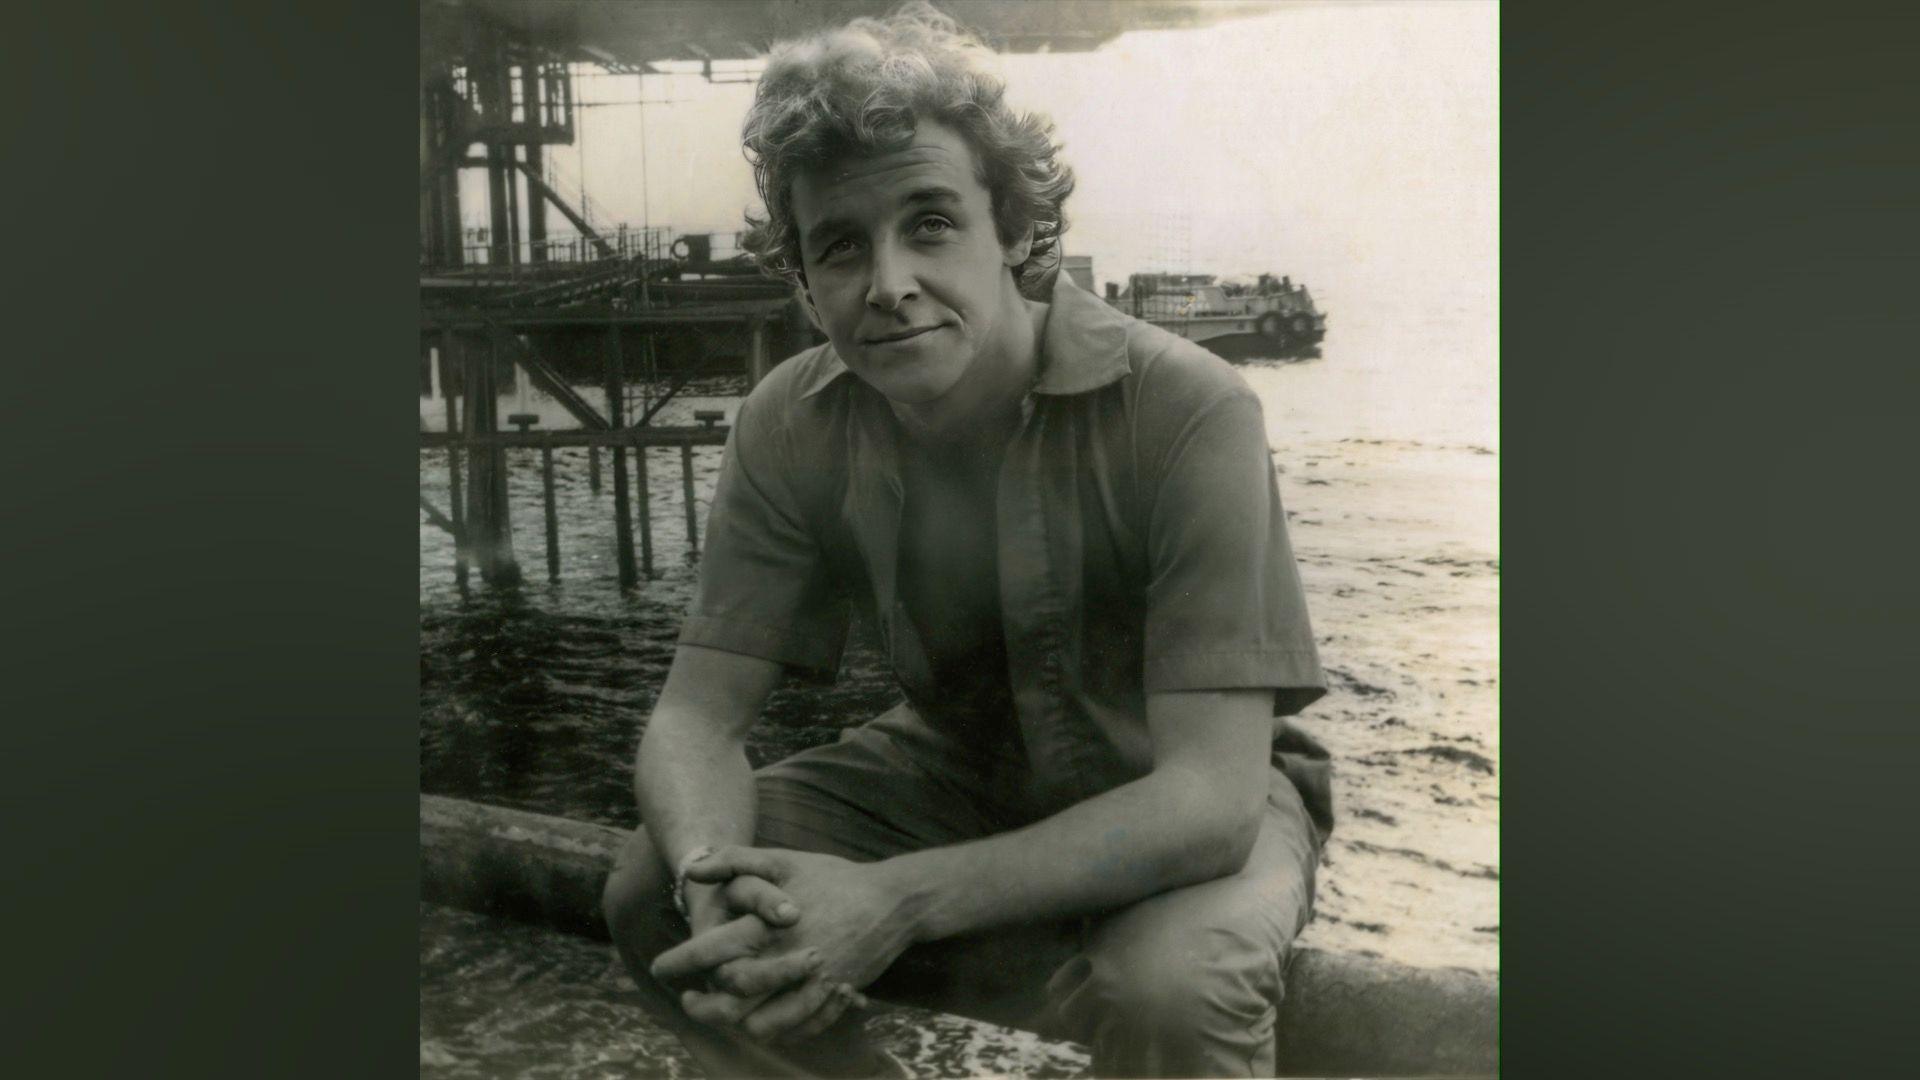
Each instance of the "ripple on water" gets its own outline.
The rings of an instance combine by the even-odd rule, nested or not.
[[[1490,524],[1494,459],[1470,447],[1408,441],[1305,442],[1274,435],[1283,497],[1295,522],[1294,545],[1333,690],[1301,720],[1335,752],[1335,795],[1341,818],[1304,944],[1416,963],[1493,967],[1497,954],[1497,734],[1493,722],[1497,672],[1492,645],[1498,568]],[[635,825],[629,765],[693,594],[698,562],[686,542],[678,456],[655,451],[649,475],[657,575],[627,596],[616,589],[610,468],[603,457],[603,491],[591,493],[584,450],[555,453],[562,575],[557,585],[545,581],[538,454],[515,457],[510,487],[518,551],[529,580],[517,589],[455,588],[451,545],[437,528],[421,527],[420,787],[425,791],[622,827]],[[422,1076],[694,1075],[676,1043],[638,1018],[608,947],[533,928],[422,908]],[[898,697],[870,633],[857,626],[837,683],[783,686],[750,738],[749,757],[756,767],[819,743],[891,706]],[[975,1032],[903,1013],[875,1019],[911,1054],[971,1053],[981,1073],[1075,1076],[1074,1049]],[[445,454],[421,453],[421,488],[438,505],[447,505]],[[721,451],[706,447],[696,454],[696,504],[703,516]],[[730,415],[737,402],[711,398],[674,407],[722,407]],[[1324,485],[1295,482],[1308,465]]]

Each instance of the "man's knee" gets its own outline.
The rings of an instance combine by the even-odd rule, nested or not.
[[[1115,1022],[1161,1033],[1203,1032],[1219,1024],[1223,1014],[1240,1023],[1256,1018],[1273,1005],[1278,993],[1279,957],[1271,944],[1228,928],[1185,927],[1097,942],[1087,953],[1086,993]]]
[[[1270,1075],[1273,1057],[1273,1024],[1280,995],[1280,944],[1256,927],[1147,917],[1130,919],[1123,913],[1097,931],[1082,953],[1057,972],[1048,987],[1051,1010],[1050,1033],[1090,1045],[1103,1076]]]

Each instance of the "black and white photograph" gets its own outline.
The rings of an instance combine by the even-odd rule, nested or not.
[[[1500,893],[1498,281],[1499,7],[1494,0],[419,0],[419,1072],[426,1078],[1491,1076],[1497,1074]]]

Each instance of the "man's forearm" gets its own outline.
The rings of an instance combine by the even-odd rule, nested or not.
[[[749,844],[752,840],[755,810],[753,777],[742,741],[695,719],[656,712],[641,743],[636,770],[636,794],[644,823],[657,851],[670,867],[676,867],[688,853],[703,845]]]
[[[635,788],[643,822],[661,858],[675,868],[687,853],[702,845],[749,844],[754,833],[754,785],[743,741],[779,677],[779,665],[767,660],[684,644],[678,649],[643,738],[636,765]]]
[[[1203,774],[1173,769],[1156,772],[1064,810],[1027,828],[974,842],[895,857],[880,866],[903,897],[901,915],[915,940],[929,941],[1001,925],[1058,918],[1107,910],[1174,888],[1231,874],[1244,864],[1257,833],[1258,820],[1224,803]]]

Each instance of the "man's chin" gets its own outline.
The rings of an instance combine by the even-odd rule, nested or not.
[[[913,380],[882,380],[869,383],[892,403],[908,406],[920,406],[929,404],[944,396],[948,387],[944,385],[931,385],[923,381]]]
[[[862,376],[863,380],[890,401],[902,405],[917,406],[929,404],[944,396],[952,387],[955,379],[928,378],[927,373],[901,370],[887,370],[883,368]]]

